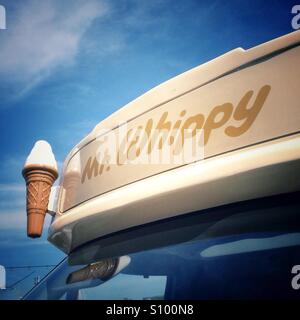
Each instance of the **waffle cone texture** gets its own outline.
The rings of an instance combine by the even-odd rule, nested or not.
[[[42,233],[43,229],[44,221],[48,206],[50,193],[53,185],[58,176],[58,174],[56,170],[52,168],[44,166],[45,167],[31,165],[24,168],[22,172],[24,178],[26,182],[27,201],[26,205],[27,211],[27,235],[33,238],[40,237]]]

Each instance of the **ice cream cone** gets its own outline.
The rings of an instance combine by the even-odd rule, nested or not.
[[[22,172],[24,178],[26,182],[27,192],[27,235],[33,238],[40,237],[42,233],[45,216],[47,210],[51,188],[54,182],[58,178],[58,173],[56,169],[50,167],[39,165],[29,165],[25,166]]]
[[[41,140],[36,142],[34,146],[26,160],[22,173],[26,182],[27,190],[27,235],[34,238],[41,236],[46,212],[47,212],[49,199],[51,188],[58,175],[57,164],[50,144],[45,141]]]

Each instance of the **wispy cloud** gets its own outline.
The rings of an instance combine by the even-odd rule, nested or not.
[[[0,184],[0,192],[24,192],[25,190],[25,184],[17,184],[13,183],[11,184]]]
[[[97,120],[83,120],[81,121],[72,123],[65,127],[60,129],[56,130],[55,135],[57,143],[61,145],[62,146],[66,147],[66,149],[70,149],[85,137],[85,136],[91,132],[96,125],[97,124]],[[62,165],[62,163],[60,167],[61,169]]]
[[[4,211],[0,211],[0,229],[17,229],[24,228],[25,225],[26,227],[26,212],[24,211],[12,211],[2,210]]]
[[[25,208],[25,206],[23,210],[0,210],[0,230],[13,230],[22,229],[26,230],[27,221],[27,217]],[[47,230],[50,224],[51,220],[51,216],[47,214],[45,220],[44,230]]]
[[[26,190],[25,183],[23,184],[19,184],[14,183],[10,184],[0,184],[0,215],[2,210],[6,210],[19,209],[17,210],[26,208],[25,207],[26,200],[25,191]],[[0,217],[0,225],[1,223],[1,216]]]
[[[32,246],[32,242],[26,241],[23,240],[25,239],[18,240],[12,239],[8,239],[6,240],[0,240],[0,249],[1,247],[10,248],[21,247]],[[38,240],[40,241],[35,241],[34,245],[49,245],[49,242],[46,240]]]
[[[25,183],[22,177],[22,171],[25,161],[30,151],[34,144],[34,141],[31,146],[28,150],[28,154],[20,155],[19,154],[15,155],[10,154],[5,156],[1,162],[0,169],[0,181],[12,181],[9,183],[0,183],[0,192],[20,192],[25,191]],[[59,171],[61,170],[63,162],[61,159],[56,159]],[[58,136],[58,139],[62,139],[62,136]]]
[[[16,155],[10,154],[6,154],[3,158],[1,162],[0,169],[0,180],[2,184],[0,186],[0,190],[4,192],[5,191],[10,189],[10,191],[18,189],[20,190],[20,186],[21,184],[19,182],[22,178],[21,172],[26,158],[26,156],[17,154]],[[5,181],[9,181],[9,185],[8,183],[2,183],[4,182]]]
[[[0,54],[0,73],[1,79],[4,79],[7,87],[19,85],[17,98],[22,96],[34,87],[59,67],[72,64],[79,50],[80,41],[87,30],[95,19],[104,15],[108,12],[108,7],[103,1],[89,0],[77,0],[70,2],[64,2],[56,0],[28,0],[20,4],[12,14],[9,26],[1,40],[2,40]]]

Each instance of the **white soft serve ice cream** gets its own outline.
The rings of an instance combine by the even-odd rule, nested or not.
[[[50,145],[47,141],[42,140],[38,140],[35,144],[29,155],[26,160],[24,167],[26,167],[32,165],[38,165],[50,167],[56,170],[57,171],[58,170],[57,165],[54,154],[53,155],[52,149]]]

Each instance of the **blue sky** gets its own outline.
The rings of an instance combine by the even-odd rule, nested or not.
[[[50,142],[58,160],[61,164],[71,148],[83,138],[100,121],[133,99],[155,86],[172,77],[237,47],[248,48],[293,31],[291,25],[291,8],[298,1],[274,0],[263,1],[253,0],[210,1],[194,0],[177,1],[173,0],[35,0],[0,0],[0,4],[5,6],[7,17],[7,30],[0,30],[0,148],[0,265],[47,264],[57,263],[63,256],[59,251],[47,243],[45,235],[39,240],[26,239],[25,190],[21,172],[25,158],[36,140],[44,139]]]

